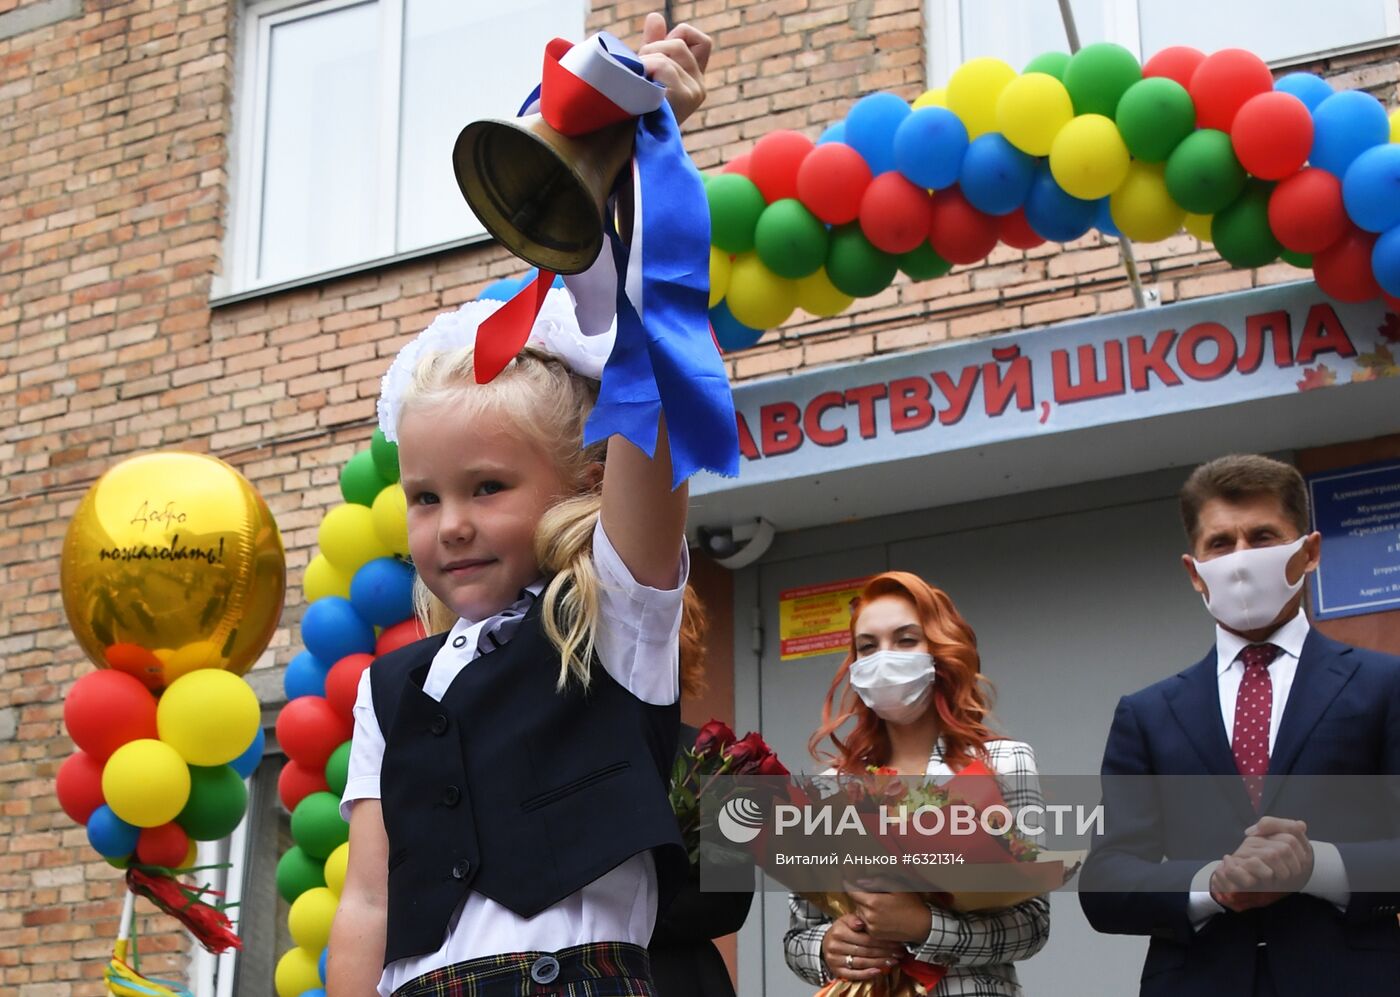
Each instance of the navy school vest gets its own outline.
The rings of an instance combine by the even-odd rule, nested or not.
[[[587,692],[572,677],[563,693],[554,689],[562,657],[544,633],[537,599],[509,642],[474,659],[456,676],[440,703],[422,691],[431,662],[448,635],[432,636],[377,659],[370,669],[373,703],[386,744],[380,775],[382,809],[388,840],[388,907],[385,964],[440,948],[454,910],[473,890],[527,919],[562,900],[640,852],[653,849],[661,910],[688,874],[688,861],[668,798],[668,781],[678,737],[679,705],[651,706],[637,699],[613,679],[595,658]]]

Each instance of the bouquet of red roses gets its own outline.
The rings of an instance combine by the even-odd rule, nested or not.
[[[670,800],[677,817],[692,866],[697,866],[700,840],[700,809],[698,801],[720,776],[789,776],[789,772],[756,731],[737,739],[731,727],[716,719],[712,719],[700,729],[694,745],[679,752],[672,772]]]

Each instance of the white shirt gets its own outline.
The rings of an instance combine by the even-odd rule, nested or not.
[[[430,954],[398,960],[385,967],[377,988],[382,997],[420,976],[442,967],[487,955],[532,950],[550,951],[591,942],[614,941],[648,945],[658,912],[655,864],[649,852],[629,859],[559,903],[527,919],[472,891],[452,916],[441,948]],[[598,624],[594,639],[599,661],[610,676],[642,701],[656,706],[674,703],[679,697],[679,632],[689,560],[683,544],[677,585],[669,590],[650,589],[635,580],[605,534],[600,519],[593,533],[593,558],[600,582]],[[459,620],[434,658],[423,691],[439,702],[455,677],[477,657],[478,641],[495,639],[505,643],[544,584],[541,580],[527,589],[533,594],[489,619],[475,622]],[[355,723],[347,782],[339,810],[347,821],[355,800],[381,798],[379,779],[385,743],[374,710],[367,669],[360,680],[354,712]]]
[[[1262,643],[1272,643],[1281,650],[1268,669],[1272,690],[1272,698],[1268,742],[1271,756],[1310,625],[1301,607],[1298,614],[1280,627]],[[1252,642],[1216,625],[1217,675],[1222,719],[1227,738],[1233,745],[1235,711],[1245,668],[1239,653]],[[1339,852],[1334,844],[1313,840],[1312,844],[1314,856],[1313,874],[1301,891],[1327,900],[1344,909],[1350,898],[1349,884]],[[1214,915],[1226,910],[1211,897],[1209,890],[1210,877],[1221,862],[1215,861],[1206,865],[1193,878],[1188,903],[1188,917],[1198,930]]]

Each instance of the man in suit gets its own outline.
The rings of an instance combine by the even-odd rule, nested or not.
[[[1400,991],[1400,793],[1400,659],[1337,643],[1311,628],[1302,608],[1304,577],[1319,567],[1321,535],[1310,531],[1305,484],[1295,468],[1264,456],[1223,456],[1196,469],[1181,492],[1181,510],[1192,553],[1182,556],[1186,572],[1216,623],[1214,647],[1198,664],[1119,701],[1103,759],[1104,825],[1080,876],[1081,906],[1097,931],[1150,936],[1140,989],[1141,996],[1300,997],[1325,992],[1380,994]]]

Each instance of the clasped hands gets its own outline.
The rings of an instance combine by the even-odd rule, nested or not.
[[[822,956],[830,973],[837,979],[852,981],[870,981],[888,972],[908,953],[904,944],[925,941],[931,929],[931,912],[917,893],[869,892],[848,888],[846,893],[855,904],[855,912],[838,917],[825,934],[822,944]]]
[[[1314,860],[1312,844],[1306,836],[1307,827],[1304,821],[1264,816],[1245,831],[1245,838],[1235,852],[1225,855],[1210,877],[1210,895],[1222,907],[1237,912],[1267,906],[1302,889],[1312,876]]]

